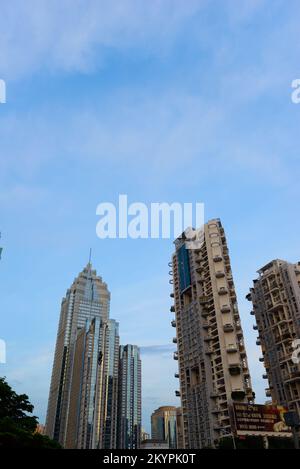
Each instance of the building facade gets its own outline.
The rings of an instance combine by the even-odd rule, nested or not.
[[[72,416],[75,409],[71,408],[74,403],[70,399],[72,389],[74,360],[79,360],[80,353],[82,354],[86,347],[86,333],[93,319],[98,319],[97,327],[108,321],[110,302],[110,295],[107,286],[92,268],[90,262],[74,281],[62,302],[54,359],[48,405],[46,424],[46,434],[50,437],[60,442],[62,446],[66,446],[69,412]],[[78,376],[79,381],[78,386],[82,387]],[[74,442],[75,435],[72,439]],[[79,373],[77,365],[76,369]]]
[[[151,435],[152,439],[157,440],[167,441],[170,449],[177,448],[177,408],[173,406],[164,406],[155,410],[151,416]]]
[[[118,448],[123,449],[136,449],[140,447],[141,437],[141,365],[140,352],[138,347],[134,345],[126,345],[120,347],[119,376],[118,427]]]
[[[204,226],[202,234],[202,243],[195,249],[188,249],[184,235],[175,241],[176,250],[170,263],[172,278],[170,282],[173,286],[171,297],[175,299],[170,311],[176,314],[171,324],[177,331],[173,341],[178,346],[173,358],[178,361],[179,371],[174,377],[179,378],[180,389],[175,392],[181,399],[184,447],[190,449],[213,447],[222,436],[232,432],[234,424],[231,411],[232,402],[253,402],[254,396],[252,389],[244,340],[225,232],[219,219],[213,219]]]
[[[184,443],[183,418],[182,409],[181,407],[177,407],[176,412],[176,421],[177,441],[177,448],[179,449],[183,449],[185,448]]]
[[[283,405],[296,412],[300,415],[300,365],[294,362],[293,357],[294,350],[293,342],[300,339],[300,262],[292,264],[282,260],[274,260],[258,271],[259,277],[254,282],[247,299],[253,303],[253,309],[251,313],[257,319],[253,329],[258,331],[257,345],[262,347],[262,356],[259,360],[264,363],[266,370],[264,377],[269,383],[266,393],[267,397],[272,399],[273,404]]]

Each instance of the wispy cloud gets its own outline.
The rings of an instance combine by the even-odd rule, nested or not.
[[[165,356],[169,358],[176,348],[174,344],[173,346],[170,344],[164,344],[166,345],[141,346],[140,349],[142,355],[158,355],[163,358]]]
[[[76,71],[85,72],[100,66],[106,55],[107,50],[114,49],[120,50],[129,49],[146,49],[149,54],[162,54],[164,49],[169,46],[179,30],[183,27],[187,20],[206,4],[207,0],[190,0],[186,2],[179,0],[156,0],[149,2],[138,0],[117,0],[113,2],[106,0],[63,0],[53,0],[49,2],[45,0],[29,0],[25,3],[21,0],[17,0],[12,4],[8,2],[1,5],[1,17],[6,20],[1,24],[0,41],[0,51],[2,72],[13,79],[45,69],[57,71]]]

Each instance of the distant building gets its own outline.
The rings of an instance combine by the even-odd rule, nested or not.
[[[151,417],[151,435],[153,440],[167,441],[170,449],[177,447],[177,408],[173,406],[164,406],[160,407],[154,411]]]
[[[141,441],[147,440],[151,439],[151,435],[148,433],[142,428],[141,435]]]
[[[136,449],[140,447],[141,437],[141,365],[140,352],[137,346],[128,344],[120,347],[119,370],[119,388],[118,411],[118,441],[117,446],[121,449]]]
[[[118,447],[132,449],[139,448],[141,435],[141,361],[138,347],[130,345],[119,347],[119,324],[109,317],[110,294],[106,285],[89,263],[74,281],[62,303],[52,375],[46,425],[46,434],[59,442],[64,448],[85,449],[114,449]]]
[[[168,442],[160,440],[152,439],[148,440],[145,440],[141,442],[141,449],[169,449],[169,447]]]
[[[74,281],[71,287],[67,292],[66,296],[62,301],[52,375],[48,405],[46,425],[46,434],[53,439],[58,441],[63,447],[66,445],[68,421],[70,405],[70,400],[72,380],[72,374],[75,346],[78,340],[78,334],[80,334],[79,329],[85,329],[88,323],[95,318],[99,319],[98,323],[107,321],[109,316],[110,296],[107,286],[92,268],[90,262]]]
[[[45,434],[45,426],[41,424],[38,424],[36,428],[35,434],[36,433],[43,435]]]
[[[272,261],[258,271],[259,277],[254,282],[247,299],[253,303],[253,310],[251,314],[255,316],[256,322],[254,329],[258,331],[257,345],[261,347],[262,353],[260,361],[264,363],[266,370],[263,378],[268,380],[269,385],[266,391],[266,396],[272,399],[273,404],[282,405],[300,414],[300,360],[296,364],[297,358],[300,359],[300,347],[298,346],[298,356],[297,350],[293,348],[293,341],[300,338],[300,262],[294,264],[278,259]],[[293,361],[293,354],[297,356]]]

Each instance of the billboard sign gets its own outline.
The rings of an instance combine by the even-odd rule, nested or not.
[[[233,407],[236,435],[246,435],[257,436],[261,435],[291,437],[291,429],[286,424],[285,419],[285,415],[288,411],[284,406],[264,405],[238,404],[234,403]]]

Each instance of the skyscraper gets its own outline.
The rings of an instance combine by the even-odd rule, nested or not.
[[[118,448],[123,449],[135,449],[140,447],[141,433],[141,365],[140,352],[138,347],[134,345],[126,345],[120,347],[119,380],[119,395],[118,408],[119,412],[118,423]]]
[[[85,346],[85,330],[94,318],[98,319],[97,326],[99,329],[102,321],[104,324],[109,318],[110,296],[107,286],[92,268],[90,262],[74,281],[62,302],[56,345],[52,375],[49,398],[46,425],[46,434],[55,439],[65,446],[66,442],[66,431],[68,424],[68,419],[71,403],[70,398],[72,386],[72,373],[75,356],[76,347],[80,342],[83,349]]]
[[[151,439],[158,440],[167,441],[170,449],[177,447],[177,408],[173,406],[163,406],[155,410],[151,416]]]
[[[180,396],[184,428],[184,444],[186,449],[194,449],[214,446],[223,435],[232,433],[234,423],[232,417],[231,408],[232,402],[253,402],[253,395],[242,328],[238,308],[228,249],[224,230],[219,219],[213,219],[203,227],[203,244],[194,249],[188,249],[183,236],[175,241],[176,251],[173,256],[171,266],[174,304],[170,311],[176,313],[171,325],[176,328],[176,336],[172,341],[177,344],[177,350],[174,354],[174,359],[179,363],[179,371],[174,377],[179,378],[180,390],[176,391],[176,395]]]
[[[262,347],[262,356],[260,360],[265,365],[266,373],[263,377],[268,380],[269,386],[266,390],[267,397],[271,398],[274,404],[283,405],[296,412],[300,415],[300,365],[294,362],[292,358],[294,350],[292,346],[295,339],[300,339],[300,262],[292,264],[282,260],[273,260],[258,271],[259,277],[254,282],[247,299],[253,303],[253,310],[251,314],[255,316],[256,322],[254,329],[258,331],[257,345]]]
[[[94,318],[85,328],[79,330],[75,346],[70,391],[70,400],[65,443],[65,448],[92,449],[116,449],[117,421],[117,415],[119,347],[119,340],[118,323],[112,319],[105,322],[98,318]]]

